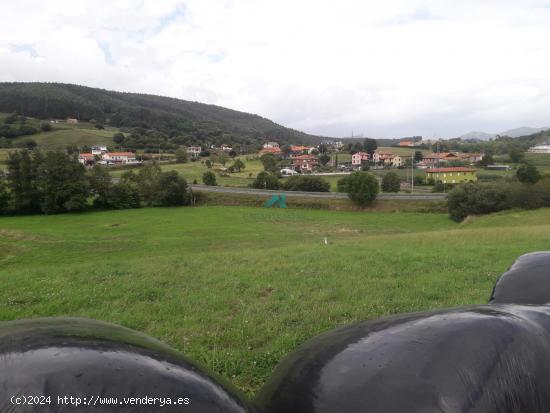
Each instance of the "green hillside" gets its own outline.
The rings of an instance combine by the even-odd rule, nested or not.
[[[119,128],[134,128],[151,129],[161,132],[171,144],[223,144],[258,145],[266,139],[274,139],[282,143],[316,143],[320,138],[281,126],[263,117],[212,105],[159,96],[133,93],[125,93],[68,84],[52,83],[0,83],[0,112],[17,113],[41,119],[74,117],[82,121],[94,121]]]
[[[550,249],[550,209],[522,212],[511,211],[478,218],[459,224],[453,223],[446,214],[368,213],[232,207],[190,207],[186,208],[160,208],[42,216],[0,217],[0,320],[47,316],[81,316],[114,322],[142,331],[166,342],[227,378],[251,395],[258,389],[280,359],[312,336],[339,326],[374,317],[412,311],[470,304],[486,303],[497,278],[521,253]],[[330,244],[323,244],[326,235]]]

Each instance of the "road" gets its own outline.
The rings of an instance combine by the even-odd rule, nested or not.
[[[288,197],[312,198],[333,199],[348,199],[347,195],[342,193],[328,192],[311,192],[293,191],[271,190],[266,190],[247,188],[245,188],[198,185],[189,185],[193,190],[199,192],[208,192],[251,195],[264,196],[270,196],[283,193]],[[377,200],[444,200],[447,198],[447,194],[441,193],[427,193],[423,194],[380,194],[377,196]]]

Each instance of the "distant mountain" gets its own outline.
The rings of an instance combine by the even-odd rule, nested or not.
[[[472,131],[470,132],[465,134],[459,137],[463,140],[488,140],[495,137],[496,135],[497,134],[493,134],[479,131]]]
[[[550,130],[550,127],[533,128],[531,127],[518,127],[520,128],[511,129],[500,133],[499,135],[502,136],[506,136],[510,137],[515,138],[523,136],[532,135],[545,130]]]
[[[459,137],[463,140],[488,140],[497,136],[505,136],[509,137],[514,138],[531,135],[541,132],[541,131],[550,130],[550,127],[533,128],[531,127],[520,127],[518,128],[512,129],[501,132],[497,134],[478,131],[473,131],[465,134]]]
[[[163,141],[171,145],[183,144],[187,145],[226,144],[246,146],[257,146],[267,139],[277,141],[281,144],[297,143],[310,144],[318,142],[323,138],[284,127],[260,116],[212,105],[172,98],[143,94],[118,92],[70,84],[52,83],[0,83],[0,112],[14,112],[41,119],[62,118],[77,118],[82,121],[94,121],[121,128],[136,128],[161,132]],[[152,143],[139,143],[143,146],[160,144],[152,142],[155,138],[154,133],[141,131],[139,136]]]

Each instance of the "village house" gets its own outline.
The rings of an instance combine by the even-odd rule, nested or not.
[[[537,145],[528,149],[528,152],[533,153],[550,153],[550,144],[546,143],[545,144]]]
[[[74,118],[67,118],[66,121],[66,123],[71,124],[77,124],[79,122],[78,119]]]
[[[462,160],[456,153],[448,152],[443,152],[439,153],[434,153],[424,156],[422,160],[422,163],[429,166],[439,166],[440,164],[444,164],[453,161],[458,161]]]
[[[280,147],[278,143],[273,141],[271,142],[267,142],[264,144],[263,145],[263,149],[275,148],[279,148]]]
[[[123,164],[136,164],[140,162],[136,158],[134,153],[130,152],[107,152],[102,155],[100,163],[104,162],[108,165]]]
[[[96,163],[104,165],[127,165],[140,164],[141,162],[136,159],[135,153],[129,152],[104,152],[100,153],[80,153],[78,159],[80,163],[86,166],[91,166]]]
[[[302,172],[311,172],[319,164],[318,157],[313,155],[300,155],[293,158],[292,162],[292,166],[294,170]]]
[[[403,165],[403,160],[401,156],[393,154],[392,152],[386,151],[378,151],[373,154],[373,162],[378,165],[393,167],[399,167]]]
[[[102,154],[107,152],[108,151],[107,146],[92,146],[91,151],[92,155],[102,155]]]
[[[229,152],[233,150],[234,149],[230,146],[225,144],[222,144],[220,147],[221,150],[224,151]]]
[[[302,155],[311,154],[312,154],[313,151],[317,149],[317,148],[309,146],[291,145],[290,147],[289,158],[292,159],[296,158]]]
[[[198,157],[202,151],[202,148],[199,146],[191,146],[186,148],[186,152],[193,157]]]
[[[463,167],[445,167],[441,168],[432,168],[426,169],[426,175],[428,181],[439,182],[446,184],[454,184],[477,181],[476,170],[471,168]]]
[[[83,165],[86,166],[91,166],[95,164],[96,159],[96,155],[92,153],[80,153],[78,158],[79,162]]]
[[[368,162],[370,159],[370,155],[366,152],[358,152],[354,154],[353,154],[351,158],[352,158],[352,166],[359,167],[365,162]]]
[[[483,159],[484,155],[485,154],[477,153],[458,153],[457,155],[465,162],[469,163],[470,164],[474,164],[481,161]]]

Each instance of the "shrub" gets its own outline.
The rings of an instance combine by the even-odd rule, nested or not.
[[[158,188],[156,202],[157,205],[168,206],[180,206],[189,204],[189,199],[187,191],[187,181],[179,175],[177,171],[168,171],[160,174],[158,181]]]
[[[489,213],[511,208],[510,197],[510,188],[504,185],[473,183],[469,183],[457,186],[450,191],[448,199],[448,207],[451,218],[456,221],[461,221],[469,215],[476,215]]]
[[[207,171],[203,174],[202,179],[203,183],[206,185],[212,186],[216,186],[217,184],[216,177],[214,173],[210,171]]]
[[[397,174],[393,172],[389,172],[383,177],[382,182],[382,191],[385,192],[399,192],[401,180]]]
[[[339,191],[348,193],[348,197],[356,204],[360,206],[368,205],[374,201],[379,191],[379,186],[377,178],[370,173],[362,172],[356,172],[338,181],[338,185]]]
[[[529,164],[526,164],[519,167],[516,173],[516,175],[519,181],[525,183],[534,183],[538,182],[541,176],[537,168],[533,165]]]
[[[261,171],[257,176],[252,185],[253,188],[262,189],[275,189],[273,190],[279,189],[280,184],[278,178],[265,171]]]
[[[138,187],[129,182],[125,182],[121,181],[110,188],[105,204],[103,206],[110,209],[125,209],[138,208],[141,206],[140,199],[140,193]]]
[[[330,192],[330,183],[319,177],[315,176],[292,176],[284,181],[282,185],[283,189],[291,191],[323,192]]]

